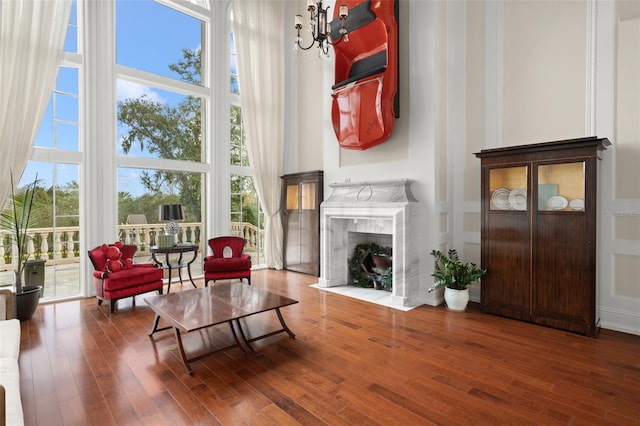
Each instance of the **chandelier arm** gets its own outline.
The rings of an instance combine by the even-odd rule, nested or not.
[[[332,46],[334,46],[338,44],[343,41],[345,34],[342,34],[339,39],[335,42],[332,42],[329,38],[328,43]]]
[[[299,41],[296,41],[297,46],[301,49],[306,51],[313,47],[315,44],[315,39],[314,39],[309,46],[305,47],[302,46]]]

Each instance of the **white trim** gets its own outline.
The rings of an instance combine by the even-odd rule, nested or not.
[[[640,335],[640,314],[630,311],[624,311],[624,310],[601,307],[600,310],[600,327],[603,328],[622,332],[636,335]]]
[[[465,100],[466,86],[466,48],[465,44],[466,30],[466,6],[464,2],[448,2],[447,7],[447,108],[447,180],[450,184],[448,185],[447,202],[454,206],[462,205],[464,201],[464,170],[466,110]],[[453,238],[448,242],[462,253],[463,241],[463,234],[454,230],[463,229],[464,223],[464,211],[454,208],[449,216],[448,234]]]
[[[129,81],[135,83],[145,86],[152,85],[157,88],[187,95],[197,96],[205,98],[209,98],[211,94],[209,88],[197,85],[172,78],[121,65],[116,65],[116,78]]]

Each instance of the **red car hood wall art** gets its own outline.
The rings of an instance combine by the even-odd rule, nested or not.
[[[343,41],[333,46],[335,53],[335,83],[332,87],[332,122],[336,136],[341,147],[346,149],[363,150],[373,147],[386,141],[392,133],[398,113],[398,5],[396,0],[344,0],[336,2],[331,29],[332,39],[337,40],[340,36],[339,5],[347,5],[349,9],[349,16],[345,23],[348,34],[348,42]]]

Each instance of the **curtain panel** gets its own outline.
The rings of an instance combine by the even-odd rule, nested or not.
[[[34,139],[39,129],[58,71],[62,59],[64,43],[71,7],[71,0],[42,1],[24,0],[0,0],[0,143],[2,155],[0,159],[0,210],[4,208],[11,192],[9,173],[13,173],[15,183],[19,181],[31,153]]]
[[[236,44],[240,97],[249,158],[254,172],[254,182],[265,217],[265,258],[268,268],[283,269],[283,233],[280,211],[282,158],[284,127],[284,56],[283,48],[284,4],[281,0],[233,0],[233,28]]]

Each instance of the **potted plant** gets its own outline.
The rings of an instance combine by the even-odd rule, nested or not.
[[[27,248],[28,241],[33,237],[27,234],[32,220],[32,211],[35,192],[38,182],[37,175],[33,182],[27,185],[23,190],[16,192],[15,189],[13,176],[11,173],[11,197],[7,206],[0,214],[0,226],[10,232],[12,245],[12,262],[14,266],[14,284],[16,296],[16,309],[17,319],[26,320],[31,318],[37,308],[41,290],[41,286],[23,286],[23,274],[29,255]]]
[[[479,282],[482,276],[486,274],[486,270],[480,268],[472,262],[464,263],[459,259],[459,255],[455,249],[450,249],[446,255],[434,249],[431,254],[435,259],[434,273],[431,275],[437,279],[429,290],[430,293],[437,288],[445,286],[445,301],[449,310],[456,311],[465,311],[469,299],[468,286],[474,282]]]

